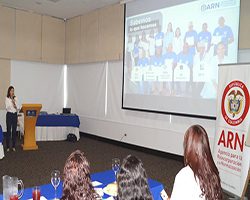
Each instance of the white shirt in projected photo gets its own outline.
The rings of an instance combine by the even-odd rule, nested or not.
[[[140,48],[144,50],[147,57],[149,57],[149,42],[147,41],[140,41],[139,46]]]
[[[183,47],[183,38],[179,37],[174,37],[173,40],[173,50],[177,55],[182,51]]]
[[[217,52],[217,55],[213,56],[209,65],[209,67],[207,71],[208,76],[208,80],[205,83],[200,95],[204,98],[207,99],[216,99],[217,97],[217,93],[218,75],[218,65],[221,64],[230,63],[230,59],[225,55],[225,46],[223,43],[219,43],[221,44],[218,44],[216,52]]]
[[[148,38],[149,44],[149,56],[151,56],[155,55],[155,39],[151,37]]]
[[[197,51],[199,51],[195,54],[193,62],[193,81],[196,82],[201,82],[208,81],[209,79],[209,72],[208,74],[209,67],[208,62],[209,64],[209,55],[206,50],[206,44],[203,42],[199,42],[197,45]]]
[[[127,52],[132,54],[134,47],[134,45],[132,41],[130,42],[128,42],[127,45]]]

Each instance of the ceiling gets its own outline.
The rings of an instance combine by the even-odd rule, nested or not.
[[[0,5],[6,6],[19,9],[36,12],[37,13],[56,17],[66,19],[81,15],[90,11],[112,4],[120,2],[120,0],[0,0]]]

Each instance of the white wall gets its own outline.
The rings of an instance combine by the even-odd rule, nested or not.
[[[241,63],[250,63],[250,49],[240,49],[238,55],[238,61]]]
[[[181,155],[182,153],[182,145],[184,132],[190,125],[198,123],[204,126],[207,130],[209,135],[211,146],[213,145],[215,130],[215,121],[195,118],[191,118],[159,114],[124,110],[121,109],[122,101],[122,62],[107,63],[109,64],[102,63],[75,65],[68,66],[68,106],[72,107],[72,111],[79,114],[81,123],[80,130],[95,135],[116,140],[120,140],[124,133],[128,135],[122,140],[128,143],[151,148]],[[34,66],[34,68],[29,68],[31,74],[38,74],[36,70],[38,66],[43,67],[45,74],[39,76],[41,82],[47,81],[51,74],[53,65],[49,65],[36,63],[21,62],[13,68],[11,74],[17,74],[11,77],[11,81],[18,89],[16,91],[19,98],[30,96],[30,90],[45,91],[50,91],[50,88],[41,83],[37,86],[30,84],[25,77],[25,70],[21,70],[28,66]],[[240,50],[239,59],[240,62],[250,62],[250,50]],[[5,131],[5,111],[0,110],[0,123]],[[63,100],[60,99],[53,104],[58,106],[52,109],[55,111],[62,107]],[[52,86],[61,83],[61,76],[57,76],[53,80]],[[50,94],[45,92],[37,101],[43,102]],[[14,77],[20,77],[18,83],[14,81]],[[17,92],[21,87],[22,93]],[[62,94],[57,96],[62,98]],[[27,82],[30,87],[28,89]],[[62,66],[57,69],[63,68]]]
[[[42,110],[47,111],[50,113],[57,112],[61,112],[63,107],[63,83],[64,79],[63,74],[63,65],[50,64],[34,62],[16,61],[11,61],[11,75],[10,79],[11,85],[15,86],[15,94],[18,98],[20,107],[22,103],[42,103]],[[6,131],[5,110],[0,110],[0,123],[4,131]]]
[[[112,62],[107,64],[102,63],[75,65],[68,65],[68,88],[69,92],[68,101],[68,106],[72,107],[73,111],[79,114],[81,123],[80,128],[81,132],[86,132],[95,135],[116,140],[120,140],[126,132],[127,137],[123,138],[124,142],[180,155],[182,155],[183,149],[182,144],[185,131],[191,124],[201,124],[207,130],[212,148],[215,135],[215,120],[210,120],[195,118],[165,115],[161,114],[133,111],[121,109],[122,105],[122,74],[123,67],[122,62]],[[250,62],[250,50],[239,50],[239,62]]]
[[[192,124],[200,123],[208,130],[209,138],[213,141],[215,130],[215,120],[210,120],[198,119],[151,113],[126,110],[121,109],[122,103],[122,73],[123,67],[122,62],[113,62],[108,64],[102,63],[91,64],[73,65],[68,66],[68,79],[69,85],[68,89],[69,93],[67,106],[72,107],[73,112],[79,114],[81,123],[80,128],[81,131],[95,135],[116,140],[120,140],[124,133],[128,135],[122,140],[127,143],[128,143],[177,154],[182,154],[182,143],[185,130]]]
[[[24,103],[42,103],[42,110],[50,112],[62,112],[63,102],[63,65],[49,64],[34,62],[15,61],[11,61],[11,83],[15,88],[15,94],[18,98],[20,107]]]

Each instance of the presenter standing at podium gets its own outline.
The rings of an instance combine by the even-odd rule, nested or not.
[[[5,102],[6,110],[7,110],[6,117],[6,123],[7,129],[6,140],[6,144],[7,152],[9,151],[10,147],[10,138],[12,138],[12,150],[15,151],[16,151],[15,147],[16,143],[16,137],[17,131],[16,133],[17,125],[17,117],[18,105],[17,98],[14,93],[14,88],[15,87],[11,86],[8,88],[7,95]]]

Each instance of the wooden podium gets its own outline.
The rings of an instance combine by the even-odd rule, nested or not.
[[[42,105],[40,104],[22,104],[21,112],[25,113],[24,114],[24,139],[23,150],[34,150],[38,149],[38,147],[36,143],[35,132],[36,124],[38,116],[42,107]]]

